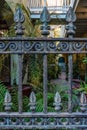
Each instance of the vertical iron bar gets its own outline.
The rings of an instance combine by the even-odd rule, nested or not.
[[[47,55],[45,53],[43,56],[43,88],[44,102],[44,108],[43,109],[44,113],[47,113],[47,81],[48,83],[47,78]],[[45,42],[45,44],[46,44],[46,43]]]
[[[70,53],[68,56],[68,71],[69,69],[68,76],[68,81],[69,85],[68,94],[69,95],[68,98],[68,111],[71,112],[72,112],[72,78],[73,68],[72,55]]]
[[[85,71],[86,69],[85,74],[85,82],[87,85],[87,64],[85,64]],[[87,58],[87,53],[86,56]]]
[[[72,85],[73,71],[73,58],[72,54],[69,54],[68,57],[68,72],[69,70],[68,75],[68,81],[69,85],[68,94],[69,95],[68,98],[68,110],[71,114],[72,110]],[[66,20],[68,23],[68,25],[66,25],[67,34],[68,38],[73,39],[74,33],[75,35],[75,30],[76,28],[73,23],[76,21],[76,17],[75,12],[74,12],[72,7],[70,7],[68,11],[66,16]],[[69,51],[73,52],[72,51],[72,43],[73,42],[69,43]]]
[[[18,55],[19,61],[18,65],[19,63],[19,73],[18,86],[18,102],[19,106],[18,104],[19,109],[18,107],[19,111],[19,113],[22,113],[22,55],[20,55],[22,54]]]
[[[17,36],[17,37],[21,38],[24,33],[23,32],[24,28],[23,25],[22,25],[25,20],[25,18],[21,8],[19,7],[18,7],[15,14],[14,15],[14,20],[16,24],[15,28],[16,32],[15,32]],[[18,57],[18,109],[19,113],[22,113],[22,54],[19,54]],[[18,42],[18,47],[21,53],[22,49],[22,42]],[[18,129],[21,130],[21,128]]]
[[[20,53],[18,56],[18,66],[19,64],[18,73],[18,110],[20,114],[21,114],[23,110],[22,109],[22,55]],[[22,130],[20,127],[19,130]],[[21,42],[20,44],[22,44]]]
[[[43,109],[44,113],[47,113],[47,55],[48,54],[44,53],[43,58],[43,94],[44,98],[43,107],[44,105]],[[41,31],[42,29],[41,33],[43,36],[47,38],[47,37],[49,34],[50,26],[48,26],[48,22],[50,21],[50,15],[48,9],[47,11],[47,7],[44,7],[40,17],[40,19],[43,24],[41,27]],[[48,43],[44,42],[44,49],[45,53],[47,49],[47,44]],[[46,1],[47,0],[44,0],[44,5]]]
[[[25,18],[21,8],[19,6],[17,10],[16,11],[16,12],[14,16],[14,20],[16,24],[15,28],[16,32],[15,32],[17,36],[17,37],[21,38],[24,33],[23,32],[24,28],[23,25],[22,25],[25,20]],[[19,54],[18,57],[18,105],[19,113],[22,113],[22,54]],[[18,45],[20,51],[22,51],[22,42],[19,42]]]

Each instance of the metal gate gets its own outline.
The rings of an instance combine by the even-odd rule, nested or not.
[[[0,112],[0,129],[54,129],[61,129],[59,130],[66,129],[74,130],[81,129],[87,129],[87,106],[86,97],[83,92],[81,95],[81,99],[79,103],[80,109],[80,111],[73,112],[72,109],[72,79],[73,75],[72,74],[73,66],[73,62],[72,55],[74,54],[78,54],[87,53],[87,39],[85,38],[72,38],[75,33],[75,29],[76,29],[73,23],[76,19],[76,16],[71,7],[70,7],[66,17],[67,24],[66,28],[67,38],[52,38],[46,37],[49,35],[49,31],[50,27],[48,23],[50,20],[50,16],[48,11],[46,7],[45,6],[41,14],[41,20],[43,24],[41,27],[41,33],[44,37],[36,38],[26,37],[22,37],[23,33],[23,29],[24,29],[22,25],[24,21],[24,16],[21,9],[19,7],[16,11],[14,18],[14,20],[16,24],[15,28],[17,37],[11,37],[13,38],[8,37],[4,37],[0,38],[0,54],[18,54],[19,60],[18,64],[19,64],[19,75],[18,96],[19,112],[12,112],[11,109],[12,104],[10,92],[6,92],[4,103],[5,112]],[[29,104],[31,112],[23,112],[22,109],[22,59],[22,55],[25,54],[36,54],[43,55],[43,112],[35,112],[35,109],[37,104],[36,97],[34,92],[31,92],[29,100]],[[47,109],[47,87],[48,89],[47,82],[47,69],[48,71],[47,64],[47,56],[50,54],[67,54],[68,60],[68,81],[69,85],[68,96],[68,111],[66,112],[62,112],[61,109],[62,102],[61,99],[59,92],[56,92],[54,97],[54,101],[53,103],[55,112],[48,112]],[[56,44],[57,41],[60,44]]]

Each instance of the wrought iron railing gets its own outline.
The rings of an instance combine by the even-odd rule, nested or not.
[[[72,129],[76,130],[77,129],[82,129],[86,130],[87,128],[87,104],[86,97],[84,93],[81,93],[81,96],[79,104],[80,110],[75,112],[72,111],[72,84],[73,72],[72,74],[73,67],[73,63],[72,54],[80,53],[84,53],[87,54],[87,38],[81,39],[83,38],[72,38],[75,33],[75,29],[76,29],[73,23],[76,19],[76,17],[71,7],[70,7],[68,12],[67,13],[66,20],[68,23],[66,27],[67,33],[68,38],[47,38],[47,35],[49,35],[49,31],[50,27],[49,28],[48,23],[50,20],[50,16],[48,11],[46,7],[45,7],[41,15],[41,20],[43,24],[41,27],[43,37],[37,38],[29,38],[31,37],[26,38],[22,37],[23,33],[23,28],[22,24],[24,21],[24,16],[21,9],[19,7],[17,10],[14,19],[16,23],[16,27],[15,28],[17,37],[8,38],[6,37],[0,38],[0,54],[18,54],[19,60],[18,64],[19,66],[19,71],[18,75],[19,79],[18,84],[18,112],[12,112],[11,110],[12,102],[10,93],[7,91],[6,93],[4,102],[5,112],[0,112],[0,129],[60,129],[64,128],[72,130]],[[29,110],[32,112],[23,112],[22,107],[22,54],[39,54],[39,55],[43,54],[43,111],[41,112],[35,112],[35,110],[37,103],[36,97],[34,92],[31,92],[29,99]],[[48,95],[47,87],[48,89],[47,82],[47,69],[48,71],[47,64],[47,55],[52,54],[61,54],[67,54],[68,62],[68,86],[69,84],[68,93],[68,111],[66,112],[62,112],[61,110],[62,102],[61,97],[59,92],[55,93],[53,105],[54,105],[54,111],[56,112],[48,112],[47,109],[48,104],[47,101],[47,93]],[[57,45],[56,42],[60,42]]]
[[[40,7],[44,7],[46,4],[47,7],[52,6],[50,7],[54,6],[52,7],[59,6],[70,6],[70,4],[75,0],[58,0],[60,1],[56,0],[52,1],[53,0],[36,0],[38,1],[33,0],[29,0],[29,8],[33,8],[36,7],[34,8]]]
[[[71,5],[73,5],[74,1],[75,0],[29,0],[28,6],[32,14],[34,11],[34,13],[37,12],[41,12],[44,6],[47,6],[48,10],[52,12],[55,11],[55,13],[60,13],[60,10],[62,12],[66,12]]]

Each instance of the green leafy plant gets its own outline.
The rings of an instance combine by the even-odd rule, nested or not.
[[[29,83],[33,84],[31,85],[35,87],[34,88],[40,87],[39,88],[43,85],[41,85],[42,83],[42,60],[39,61],[39,58],[42,58],[37,56],[37,55],[29,55],[29,64],[28,62],[29,68],[28,66],[29,70]]]
[[[87,84],[87,56],[85,57],[84,57],[82,61],[85,65],[85,81]]]
[[[39,112],[43,111],[43,94],[44,93],[40,92],[36,94],[37,100],[37,102],[36,111]],[[47,106],[48,111],[49,111],[53,112],[54,110],[53,102],[54,96],[54,94],[49,92],[48,92],[47,96],[48,102],[48,108]]]
[[[4,84],[0,81],[0,112],[4,111],[4,100],[5,94],[7,90]]]
[[[84,57],[82,61],[83,63],[87,63],[87,57]]]
[[[49,80],[58,78],[58,77],[59,69],[58,71],[59,68],[57,63],[56,62],[56,55],[52,54],[49,54],[48,57],[48,78]]]
[[[18,112],[18,98],[17,87],[13,87],[11,91],[10,92],[12,100],[12,109],[11,110],[16,112],[17,110]],[[4,111],[4,100],[7,89],[8,90],[5,85],[1,82],[0,83],[0,112]],[[28,111],[29,107],[28,109],[29,98],[27,96],[23,96],[23,111]]]
[[[13,87],[11,91],[12,103],[12,111],[16,111],[14,112],[18,111],[18,91],[17,86],[15,87]],[[23,111],[28,111],[29,107],[28,109],[29,99],[27,96],[23,96]]]
[[[85,92],[83,93],[87,94],[87,84],[85,82],[81,82],[80,86],[81,87],[76,90],[79,92],[80,93],[81,92]]]
[[[67,111],[68,110],[68,106],[67,108],[68,104],[68,95],[69,97],[68,93],[68,89],[69,89],[68,85],[64,85],[54,84],[49,84],[49,89],[50,93],[54,93],[54,94],[58,91],[61,97],[62,109],[62,111]],[[73,110],[74,112],[77,108],[78,109],[79,102],[78,93],[76,90],[72,90],[72,104]]]

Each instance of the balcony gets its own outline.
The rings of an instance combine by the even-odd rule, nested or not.
[[[44,6],[48,6],[47,7],[51,15],[51,18],[54,19],[63,19],[64,21],[66,14],[66,13],[69,8],[69,7],[74,5],[75,0],[29,0],[28,3],[28,7],[31,13],[31,19],[39,19],[40,18],[40,14]]]

